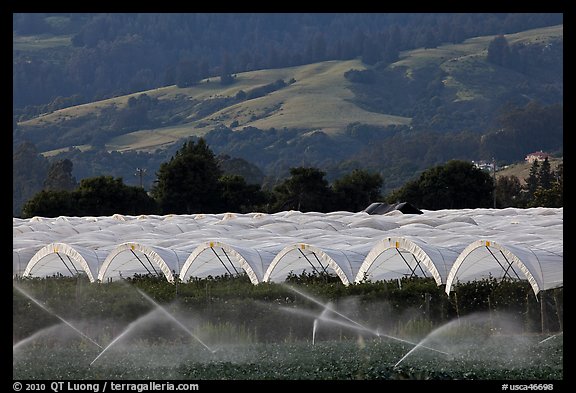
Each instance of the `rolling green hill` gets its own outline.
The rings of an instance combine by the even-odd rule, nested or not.
[[[179,118],[176,124],[165,125],[161,124],[154,128],[138,129],[106,140],[106,148],[110,150],[152,150],[192,135],[200,136],[221,125],[229,126],[236,121],[235,128],[239,129],[248,126],[264,129],[275,128],[297,128],[305,130],[321,130],[330,134],[341,132],[349,123],[358,122],[375,125],[410,124],[410,118],[369,112],[358,107],[351,101],[353,94],[349,88],[351,83],[342,76],[349,69],[365,69],[359,60],[346,61],[330,61],[309,65],[273,70],[256,71],[237,74],[232,85],[223,87],[217,78],[209,78],[192,87],[184,88],[170,86],[59,110],[18,124],[25,134],[29,129],[36,133],[43,129],[48,131],[66,128],[67,123],[76,123],[89,120],[110,108],[121,110],[126,107],[129,99],[144,94],[157,99]],[[287,81],[296,80],[287,86],[260,97],[239,102],[233,99],[240,91],[249,92],[280,80]],[[200,112],[212,103],[217,108],[226,99],[232,101],[227,105],[203,116]]]
[[[303,133],[320,130],[328,135],[340,135],[351,124],[358,123],[382,127],[390,125],[410,125],[416,110],[435,98],[426,96],[425,87],[441,76],[441,92],[434,95],[441,101],[436,110],[465,102],[467,112],[474,106],[485,108],[476,115],[485,115],[486,110],[499,104],[498,96],[507,95],[519,85],[534,84],[534,76],[503,69],[486,61],[487,47],[494,36],[485,36],[467,40],[460,44],[443,45],[437,48],[419,49],[403,52],[398,61],[382,69],[388,74],[386,79],[371,85],[350,82],[344,75],[349,70],[365,71],[367,67],[358,60],[324,62],[288,68],[255,71],[235,74],[233,84],[222,86],[218,77],[205,79],[193,87],[181,88],[174,85],[62,109],[19,123],[20,137],[32,139],[48,156],[71,146],[79,146],[85,149],[94,144],[116,151],[139,150],[151,151],[172,144],[182,138],[204,135],[217,127],[224,126],[236,130],[253,127],[263,130],[272,129],[299,129]],[[541,45],[562,39],[564,26],[560,25],[507,35],[510,44]],[[154,106],[146,108],[146,122],[130,122],[130,115],[127,110],[129,99],[140,97],[143,93],[154,100]],[[273,84],[280,80],[286,85],[263,94],[250,94]],[[378,100],[385,101],[381,108],[374,107]],[[118,116],[125,118],[123,124],[118,127]],[[61,42],[52,38],[48,44]],[[18,45],[32,45],[21,40]]]

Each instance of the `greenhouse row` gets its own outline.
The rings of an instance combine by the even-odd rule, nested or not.
[[[431,277],[449,293],[455,284],[490,277],[499,279],[528,280],[536,295],[540,291],[563,286],[563,208],[524,208],[491,209],[423,210],[423,214],[404,214],[397,210],[381,215],[370,215],[365,212],[306,213],[291,211],[276,213],[167,215],[91,217],[72,217],[13,219],[13,277],[40,277],[86,275],[91,282],[108,282],[141,274],[163,275],[169,282],[212,276],[246,274],[253,284],[284,281],[289,274],[324,273],[337,275],[344,285],[366,281],[400,279],[406,277]]]

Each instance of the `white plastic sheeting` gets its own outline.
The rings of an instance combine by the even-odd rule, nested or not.
[[[95,281],[93,272],[98,270],[105,255],[96,251],[77,246],[73,247],[64,243],[52,243],[42,248],[32,257],[27,265],[23,275],[28,276],[69,275],[79,275],[86,274],[90,281]]]
[[[393,212],[381,216],[338,211],[329,213],[286,211],[273,214],[255,213],[243,214],[145,215],[137,216],[115,215],[111,217],[72,217],[13,219],[13,276],[39,276],[85,274],[93,281],[107,281],[136,274],[160,274],[172,283],[177,275],[182,282],[190,278],[245,273],[254,284],[266,281],[284,281],[289,274],[324,272],[336,274],[345,285],[367,279],[374,281],[416,276],[431,277],[449,293],[455,284],[490,277],[528,280],[535,292],[563,286],[563,209],[540,208],[522,209],[509,208],[505,209],[471,209],[426,211],[421,216]]]
[[[467,282],[479,277],[491,276],[497,279],[527,279],[536,295],[541,290],[552,289],[563,285],[563,253],[555,253],[548,250],[534,247],[528,248],[521,245],[504,245],[491,241],[478,240],[469,245],[457,258],[448,274],[445,291],[449,294],[455,282]]]
[[[282,281],[291,272],[301,272],[306,270],[320,274],[323,273],[335,273],[345,285],[349,285],[353,280],[356,265],[359,266],[363,257],[345,250],[329,249],[321,249],[309,244],[302,243],[287,246],[275,257],[268,267],[263,279],[264,282],[275,281]]]
[[[161,272],[169,282],[173,282],[175,278],[174,275],[180,271],[180,260],[186,258],[187,255],[178,251],[155,246],[148,246],[140,243],[130,242],[121,244],[109,253],[102,265],[98,270],[98,280],[103,283],[107,278],[110,279],[118,277],[129,277],[139,273],[144,273],[157,275]]]
[[[253,284],[258,284],[262,279],[263,265],[273,258],[273,255],[265,250],[259,250],[241,247],[236,247],[217,241],[208,241],[196,247],[186,260],[180,271],[180,279],[185,281],[192,276],[201,277],[222,275],[222,273],[226,273],[230,275],[236,275],[242,272],[246,273]]]
[[[433,277],[438,285],[445,283],[452,264],[459,254],[457,250],[428,244],[418,239],[412,239],[400,237],[388,237],[374,246],[366,257],[356,276],[355,282],[361,282],[366,279],[375,280],[387,280],[402,277]]]

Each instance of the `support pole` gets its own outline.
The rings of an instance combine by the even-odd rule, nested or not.
[[[459,319],[460,319],[458,304],[457,293],[458,292],[454,291],[455,307],[458,320]]]
[[[557,297],[557,293],[554,289],[553,295],[556,311],[559,327],[559,331],[563,332],[563,319],[562,310],[559,306],[559,303]]]
[[[493,208],[495,209],[497,208],[496,197],[496,162],[495,158],[492,158],[493,174],[493,182],[494,186],[493,195]]]
[[[545,291],[541,291],[539,292],[540,296],[540,304],[541,324],[541,333],[543,334],[547,332],[546,325],[546,315],[545,298],[544,293],[545,295]]]

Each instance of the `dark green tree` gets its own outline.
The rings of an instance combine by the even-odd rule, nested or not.
[[[222,211],[231,212],[247,213],[257,211],[263,211],[267,200],[267,196],[261,189],[259,185],[253,184],[247,184],[244,178],[238,175],[224,175],[219,180],[222,191]]]
[[[313,38],[309,44],[308,50],[311,62],[317,62],[322,61],[326,59],[326,55],[327,47],[326,39],[323,33],[316,32]]]
[[[219,166],[225,175],[237,175],[243,178],[249,184],[256,184],[260,185],[263,183],[265,175],[259,167],[241,158],[233,157],[225,154],[221,154],[216,157]]]
[[[137,186],[128,186],[123,183],[122,178],[115,178],[111,176],[99,176],[90,178],[82,179],[78,188],[73,192],[73,196],[77,205],[77,209],[80,215],[101,216],[109,216],[115,214],[137,215],[144,214],[152,214],[157,212],[155,201],[141,188]]]
[[[561,164],[558,164],[557,168],[554,174],[555,182],[560,188],[563,188],[563,163],[559,163]]]
[[[373,39],[368,39],[364,41],[364,44],[361,59],[363,63],[369,65],[373,65],[377,63],[382,57],[382,51],[378,44]]]
[[[551,177],[550,185],[547,189],[542,185],[538,186],[533,195],[532,199],[529,204],[530,207],[553,207],[555,208],[563,206],[563,166],[561,163]]]
[[[231,74],[231,67],[232,69],[230,55],[226,52],[225,51],[223,58],[220,75],[220,84],[223,85],[229,85],[233,83],[234,82],[234,78]]]
[[[50,26],[45,22],[46,14],[38,13],[20,13],[18,14],[14,14],[14,30],[20,34],[25,35],[32,35],[46,33],[46,31],[50,29]]]
[[[531,101],[521,108],[512,104],[504,105],[497,116],[496,120],[498,124],[497,128],[483,136],[481,144],[482,155],[489,157],[498,157],[502,160],[511,161],[518,161],[525,157],[527,152],[538,150],[555,150],[563,144],[563,104],[556,104],[545,106],[535,101]]]
[[[22,217],[29,218],[36,216],[45,217],[57,217],[62,215],[69,216],[75,216],[84,215],[79,211],[77,210],[78,206],[75,202],[73,193],[63,190],[42,190],[36,194],[23,205],[22,210]]]
[[[411,182],[400,189],[390,194],[386,199],[390,204],[400,201],[408,202],[422,209],[436,210],[441,209],[455,209],[489,207],[493,206],[493,193],[494,185],[492,177],[489,173],[474,166],[471,162],[458,160],[450,160],[446,164],[437,166],[424,171],[416,182]]]
[[[511,175],[513,176],[502,176],[497,178],[496,185],[496,193],[497,207],[501,208],[512,207],[522,207],[521,194],[522,186],[518,177]]]
[[[547,156],[542,162],[538,171],[538,185],[545,190],[549,190],[552,186],[553,180],[553,172],[552,174],[550,163]]]
[[[162,163],[157,173],[157,177],[151,191],[152,196],[158,203],[163,214],[171,213],[176,214],[211,213],[220,210],[222,202],[220,178],[222,174],[214,155],[202,137],[197,142],[187,141],[183,145],[168,162]]]
[[[43,190],[27,201],[23,208],[24,217],[42,216],[46,217],[69,216],[109,216],[116,214],[136,215],[157,213],[156,203],[142,188],[135,186],[128,186],[124,185],[121,178],[114,178],[110,175],[82,179],[79,186],[75,191],[51,190]]]
[[[176,73],[175,77],[176,85],[181,88],[190,87],[199,82],[200,78],[198,67],[196,63],[190,60],[181,60],[178,64],[176,68]]]
[[[208,60],[206,57],[202,57],[198,63],[198,74],[200,79],[202,79],[206,78],[210,76],[210,69]]]
[[[556,208],[563,207],[563,193],[561,188],[557,186],[549,189],[545,189],[541,187],[538,187],[533,196],[533,197],[528,206],[531,207],[547,207]]]
[[[487,61],[497,65],[504,66],[507,61],[510,54],[510,50],[508,42],[504,35],[497,35],[489,44],[487,54]]]
[[[540,166],[538,160],[534,160],[530,168],[529,175],[525,180],[526,182],[526,188],[528,192],[528,197],[531,198],[535,192],[539,185],[538,175]]]
[[[13,153],[12,177],[13,181],[13,216],[19,216],[24,203],[31,198],[42,189],[44,180],[48,171],[49,163],[47,159],[38,153],[35,145],[29,142],[24,142],[16,147]]]
[[[280,184],[273,188],[273,192],[275,197],[275,201],[272,207],[272,211],[293,210],[304,212],[314,211],[319,212],[327,212],[332,210],[332,204],[334,199],[333,192],[324,176],[325,172],[313,167],[297,167],[290,169],[290,177],[286,179]]]
[[[380,174],[376,173],[371,173],[362,169],[355,169],[350,173],[336,180],[333,185],[333,189],[335,194],[336,203],[334,208],[337,210],[343,210],[355,212],[360,211],[367,207],[371,203],[380,200],[380,190],[383,184],[383,180]]]
[[[563,163],[559,164],[555,173],[555,179],[552,185],[551,191],[556,195],[556,207],[563,207]]]
[[[78,185],[75,178],[72,174],[73,164],[68,158],[51,163],[46,179],[43,184],[44,190],[51,191],[73,191]]]

